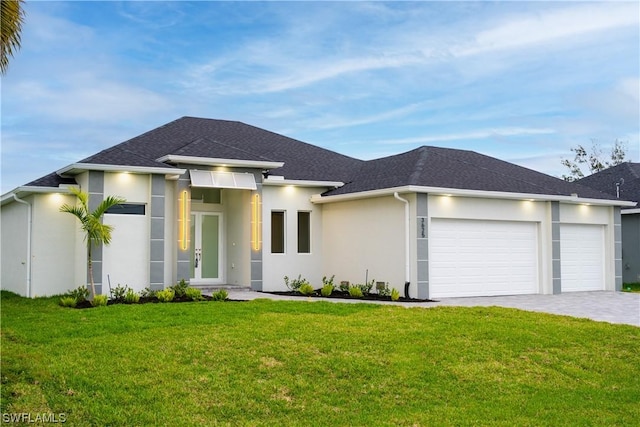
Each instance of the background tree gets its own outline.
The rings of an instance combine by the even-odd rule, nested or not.
[[[24,12],[23,7],[24,0],[1,0],[1,6],[0,11],[1,15],[0,28],[1,37],[0,42],[0,74],[5,74],[7,70],[9,61],[9,56],[13,56],[15,51],[20,47],[21,39],[21,30],[24,17]]]
[[[71,206],[66,204],[61,207],[60,211],[72,214],[80,221],[82,230],[85,232],[85,240],[87,243],[87,262],[92,294],[92,298],[96,295],[92,263],[92,246],[101,244],[108,245],[111,241],[111,234],[113,230],[113,226],[102,223],[101,219],[105,212],[110,208],[116,205],[124,203],[126,200],[118,197],[110,196],[103,200],[94,211],[89,212],[89,197],[87,193],[75,188],[70,188],[71,192],[78,198],[78,204]]]
[[[588,170],[587,176],[589,175],[622,163],[626,160],[626,148],[625,143],[616,139],[608,158],[603,158],[603,152],[598,143],[592,139],[592,148],[590,153],[581,145],[570,149],[575,155],[573,160],[565,159],[561,160],[562,165],[569,169],[569,174],[561,177],[567,181],[574,181],[582,178],[586,176],[582,169],[585,165]]]

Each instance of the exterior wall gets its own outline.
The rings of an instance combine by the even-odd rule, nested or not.
[[[177,272],[178,224],[178,206],[176,203],[177,197],[177,182],[173,181],[165,180],[164,216],[165,228],[164,251],[165,255],[164,272],[164,283],[162,288],[170,286],[177,282]]]
[[[324,239],[322,214],[323,206],[315,205],[310,202],[310,197],[320,191],[316,188],[310,188],[287,186],[264,186],[262,188],[262,261],[263,277],[262,290],[269,291],[279,291],[286,290],[283,277],[297,278],[299,274],[308,279],[315,288],[320,286],[323,275],[333,275],[333,271],[323,269],[323,240],[330,246],[335,245],[335,241]],[[271,211],[285,211],[285,254],[271,254]],[[310,211],[311,231],[311,254],[297,254],[297,215],[298,211]]]
[[[126,285],[135,290],[139,291],[150,285],[150,233],[151,211],[150,207],[151,187],[151,175],[145,175],[122,173],[104,173],[104,196],[119,196],[125,198],[127,203],[141,203],[146,205],[145,215],[132,215],[104,214],[103,222],[114,227],[111,244],[102,248],[102,273],[95,272],[95,281],[101,280],[103,286],[102,293],[109,294],[109,285],[112,289],[119,285]]]
[[[28,288],[27,282],[28,272],[28,231],[29,223],[27,206],[17,202],[13,202],[5,205],[0,208],[0,214],[1,226],[0,230],[1,244],[0,289],[7,290],[23,296],[27,296]],[[32,202],[33,198],[32,196],[25,201]]]
[[[540,285],[539,292],[547,294],[553,293],[552,243],[551,202],[538,202],[522,200],[511,200],[489,199],[462,197],[452,197],[440,195],[429,195],[429,221],[433,218],[466,219],[503,221],[519,221],[534,222],[538,224],[538,274]]]
[[[323,204],[323,228],[322,239],[324,243],[323,262],[323,274],[330,276],[334,274],[336,283],[347,280],[353,283],[364,283],[368,271],[368,280],[389,282],[389,288],[397,288],[403,295],[405,279],[405,221],[404,204],[391,196]],[[416,263],[412,261],[411,286],[410,295],[416,296]],[[404,197],[415,203],[415,195],[401,195]],[[413,242],[411,252],[415,255],[415,238]],[[415,224],[415,214],[412,214],[411,224]],[[415,236],[415,228],[412,227],[411,236]]]
[[[32,248],[32,286],[31,297],[60,294],[83,285],[83,281],[77,283],[74,271],[76,229],[79,223],[73,215],[58,211],[63,204],[75,205],[75,197],[56,193],[38,195],[34,196],[33,211]]]
[[[250,230],[251,215],[250,217],[251,192],[244,190],[223,190],[223,203],[225,207],[226,231],[226,283],[231,285],[250,286],[251,282],[250,259],[251,255],[249,243],[251,239]]]
[[[560,227],[563,224],[576,224],[599,225],[604,226],[604,254],[605,258],[604,271],[605,282],[604,287],[605,290],[619,290],[621,283],[621,271],[622,269],[620,256],[616,257],[616,252],[621,252],[621,250],[616,251],[615,214],[615,210],[613,207],[595,206],[581,204],[560,204]],[[616,281],[616,276],[620,277]]]
[[[626,283],[640,282],[640,214],[622,214],[622,266],[623,282]]]

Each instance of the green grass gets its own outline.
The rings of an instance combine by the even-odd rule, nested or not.
[[[635,425],[640,417],[640,328],[501,308],[438,307],[431,309],[394,307],[383,305],[259,300],[251,302],[202,302],[171,304],[119,305],[82,310],[59,307],[57,297],[28,300],[3,291],[1,305],[2,384],[1,413],[65,413],[68,425],[274,425],[313,426],[550,425]]]
[[[635,282],[633,283],[624,283],[622,287],[622,291],[629,292],[640,292],[640,282]]]

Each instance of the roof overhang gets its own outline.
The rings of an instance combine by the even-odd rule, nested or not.
[[[621,214],[640,214],[640,208],[636,208],[638,209],[623,209],[621,210]]]
[[[190,170],[191,187],[208,188],[222,188],[235,189],[256,190],[257,186],[254,175],[251,173],[245,173],[222,171],[212,171]]]
[[[582,198],[575,194],[570,196],[560,195],[552,195],[521,193],[513,193],[493,191],[486,191],[435,187],[417,186],[410,185],[390,188],[329,196],[314,195],[311,199],[312,203],[319,204],[386,196],[391,196],[395,193],[425,193],[446,196],[459,196],[479,198],[486,198],[516,200],[539,201],[556,201],[565,203],[610,206],[627,206],[634,207],[636,203],[627,201],[602,199]]]
[[[173,155],[167,155],[155,160],[159,162],[166,163],[187,164],[213,166],[234,167],[240,167],[262,169],[273,169],[282,167],[284,164],[283,162],[261,161],[235,159],[213,158]]]
[[[268,176],[267,179],[263,180],[263,185],[276,186],[289,186],[310,187],[333,188],[337,188],[343,186],[344,182],[332,181],[301,180],[284,179],[286,178],[279,176]]]
[[[55,172],[61,176],[73,176],[88,171],[122,172],[145,174],[163,174],[167,176],[167,178],[176,178],[185,173],[187,169],[181,169],[173,167],[157,167],[135,166],[101,164],[83,163],[73,163]]]
[[[64,184],[59,187],[51,187],[29,186],[24,186],[18,187],[11,191],[2,195],[0,198],[0,204],[3,205],[13,202],[17,198],[21,198],[33,194],[70,194],[69,187],[78,187],[74,185]]]

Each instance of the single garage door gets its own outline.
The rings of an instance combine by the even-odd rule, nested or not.
[[[431,224],[429,260],[430,270],[430,297],[490,296],[538,293],[538,259],[537,224],[532,222],[516,222],[442,219],[432,219]]]
[[[568,224],[562,224],[560,228],[561,248],[561,292],[604,290],[604,226],[598,225]]]

